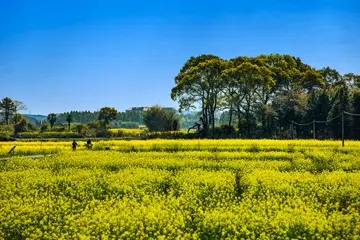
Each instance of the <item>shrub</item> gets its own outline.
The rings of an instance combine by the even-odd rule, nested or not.
[[[14,134],[16,138],[16,135],[20,132],[28,131],[27,130],[28,123],[27,119],[22,116],[23,115],[17,114],[16,124],[15,122],[14,127]]]
[[[216,128],[215,131],[215,138],[232,138],[237,137],[236,130],[233,126],[225,125],[221,125],[221,126]]]
[[[18,135],[20,136],[17,137],[24,138],[81,138],[85,136],[72,132],[24,132]]]
[[[41,125],[40,130],[43,131],[47,131],[49,128],[49,124],[47,123],[45,123]]]
[[[110,131],[106,130],[100,130],[96,132],[96,137],[106,138],[110,138],[112,135],[112,133]]]
[[[29,131],[38,131],[39,129],[40,128],[36,125],[31,123],[28,123],[28,127],[27,127]]]
[[[75,131],[79,134],[83,134],[86,133],[87,127],[88,126],[82,123],[80,123],[74,126]]]
[[[120,128],[135,129],[139,128],[139,123],[135,122],[123,122],[120,124]]]
[[[88,128],[91,129],[97,129],[101,126],[100,125],[99,121],[91,121],[87,123]]]
[[[145,125],[146,125],[150,132],[151,131],[166,131],[179,130],[180,127],[179,120],[178,116],[173,112],[167,110],[157,105],[150,108],[146,111],[144,113],[144,117],[143,115]]]

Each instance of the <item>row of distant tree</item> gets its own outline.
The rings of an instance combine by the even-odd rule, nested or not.
[[[114,127],[125,128],[137,128],[141,125],[145,125],[143,116],[144,114],[144,108],[132,108],[122,112],[118,112],[115,120],[110,124]],[[71,114],[74,122],[81,123],[86,123],[98,120],[99,111],[92,112],[88,111],[73,111],[57,114],[57,122],[64,124],[68,115]],[[199,117],[196,112],[179,113],[174,109],[168,108],[164,108],[164,110],[176,113],[180,117],[181,126],[184,128],[188,128],[193,125],[197,121]]]
[[[172,99],[178,101],[181,110],[200,109],[200,115],[203,120],[204,136],[211,136],[216,134],[217,118],[220,123],[226,124],[230,132],[237,128],[239,136],[249,138],[270,138],[277,137],[288,138],[293,134],[291,126],[292,121],[300,123],[310,122],[314,119],[318,121],[330,121],[326,124],[318,124],[317,128],[319,137],[328,138],[339,138],[341,134],[341,120],[338,116],[344,111],[356,113],[360,113],[360,76],[352,73],[342,75],[334,69],[328,67],[321,69],[316,69],[305,63],[299,58],[288,55],[271,54],[252,57],[241,56],[226,60],[214,55],[203,55],[191,58],[187,60],[175,78],[175,86],[171,92]],[[360,117],[345,116],[346,136],[360,139]],[[312,127],[302,127],[298,126],[296,130],[298,136],[309,137]],[[220,119],[216,116],[221,112]]]
[[[75,129],[79,134],[86,129],[96,129],[105,132],[109,127],[110,123],[116,122],[119,118],[119,113],[115,108],[107,107],[103,107],[97,112],[71,112],[60,114],[50,113],[47,117],[47,123],[43,124],[39,130],[44,131],[48,130],[48,123],[51,131],[56,124],[63,125],[65,120],[70,132],[72,123],[77,122]],[[156,106],[149,108],[145,111],[141,111],[141,120],[147,127],[151,131],[175,131],[180,129],[180,120],[175,110]],[[37,129],[36,127],[29,123],[27,119],[17,112],[26,109],[25,105],[19,101],[15,101],[7,97],[0,101],[0,119],[6,126],[13,125],[14,133],[15,137],[20,132]],[[61,129],[63,131],[66,129],[62,128],[57,128],[57,130]],[[130,112],[129,116],[133,116]],[[124,116],[122,113],[120,116]]]

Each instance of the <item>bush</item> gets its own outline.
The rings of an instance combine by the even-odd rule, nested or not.
[[[84,123],[80,123],[78,124],[77,124],[73,126],[73,130],[74,130],[79,134],[85,134],[88,128],[87,125],[83,124]]]
[[[120,128],[135,129],[139,128],[139,123],[135,122],[121,122],[120,127]]]
[[[117,129],[110,129],[111,135],[113,137],[137,137],[137,138],[145,134],[145,132],[144,130],[136,129],[119,128]]]
[[[99,129],[100,125],[100,122],[98,121],[91,121],[87,123],[87,127],[90,129]]]
[[[40,128],[36,125],[31,123],[28,123],[28,130],[31,131],[38,131],[39,129]]]
[[[19,132],[23,132],[27,131],[28,121],[23,116],[19,114],[19,119],[18,117],[17,122],[18,123],[14,124],[14,132],[15,138],[16,136]]]
[[[15,141],[15,138],[11,137],[7,134],[5,134],[1,132],[0,133],[0,141]]]
[[[44,132],[42,131],[47,131],[49,128],[49,124],[47,123],[45,123],[41,125],[40,130],[40,131]]]
[[[20,133],[18,137],[23,138],[81,138],[85,136],[72,132],[22,132],[24,133]]]
[[[113,135],[112,134],[110,131],[106,130],[100,130],[96,132],[96,137],[105,138],[109,138]]]
[[[53,126],[53,127],[52,131],[59,132],[63,132],[67,131],[68,128],[66,126],[60,125],[57,125]]]
[[[220,127],[216,127],[215,130],[215,136],[212,137],[216,138],[232,138],[237,137],[236,129],[232,126],[226,125],[221,125]]]
[[[14,130],[13,126],[11,125],[0,124],[0,132],[13,132]]]
[[[150,108],[146,111],[145,110],[143,118],[145,124],[149,130],[150,131],[172,131],[179,130],[180,126],[179,122],[179,117],[173,112],[164,109],[157,105]]]
[[[156,138],[163,139],[194,139],[199,138],[198,134],[194,133],[188,133],[185,131],[165,131],[167,132],[161,131],[163,132],[151,132],[147,134],[146,133],[145,139],[158,139]]]

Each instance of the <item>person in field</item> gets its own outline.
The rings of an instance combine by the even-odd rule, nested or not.
[[[92,149],[92,143],[90,139],[89,138],[86,144],[86,146],[88,149]]]
[[[73,140],[72,145],[72,149],[75,151],[78,144],[77,143],[75,140]]]

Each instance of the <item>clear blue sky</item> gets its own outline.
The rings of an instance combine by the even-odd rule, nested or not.
[[[253,56],[264,53],[278,53],[298,56],[306,63],[318,68],[329,66],[343,73],[352,72],[360,74],[360,3],[356,0],[348,1],[314,0],[240,1],[192,1],[188,0],[174,1],[92,1],[64,0],[60,1],[14,0],[0,0],[0,98],[7,96],[24,102],[33,113],[63,112],[73,110],[96,110],[104,106],[112,106],[122,111],[128,107],[159,104],[163,106],[178,106],[170,98],[170,91],[174,84],[174,77],[188,57],[206,53],[217,55],[226,59],[241,55]]]

